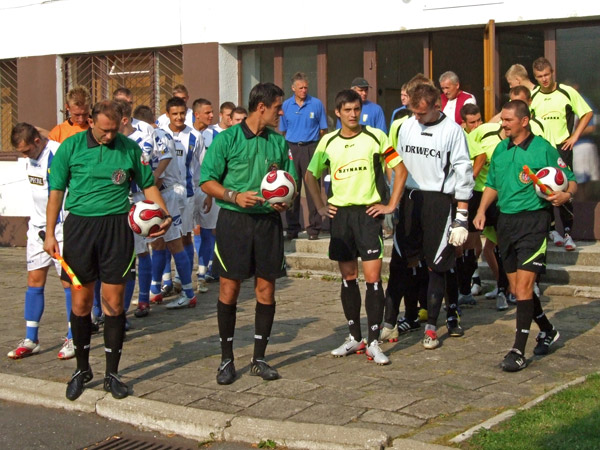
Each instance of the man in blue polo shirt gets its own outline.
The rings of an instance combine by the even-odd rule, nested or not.
[[[305,74],[297,71],[291,78],[294,95],[286,100],[282,106],[283,114],[281,118],[279,127],[289,145],[292,155],[299,182],[297,188],[300,193],[303,178],[320,138],[328,128],[326,113],[322,102],[317,98],[308,95],[308,80]],[[296,239],[301,229],[300,220],[300,196],[296,196],[293,206],[286,211],[286,218],[287,226],[286,239]],[[305,228],[311,241],[317,239],[323,222],[310,195],[306,195],[308,210],[308,223]]]
[[[367,100],[370,85],[368,84],[367,80],[361,77],[353,78],[351,85],[351,89],[355,91],[360,95],[362,102],[362,108],[360,116],[360,125],[368,125],[381,130],[387,135],[388,131],[383,110],[380,105]],[[341,123],[338,118],[336,128],[341,129]]]

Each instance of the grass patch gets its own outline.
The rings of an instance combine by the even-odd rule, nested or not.
[[[596,374],[591,376],[583,383],[560,392],[527,411],[520,411],[509,420],[496,428],[479,432],[460,446],[466,449],[502,450],[507,449],[516,450],[559,449],[579,450],[600,449],[600,375]]]

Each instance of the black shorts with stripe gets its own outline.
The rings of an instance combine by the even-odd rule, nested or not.
[[[482,199],[483,192],[473,191],[473,194],[471,198],[468,203],[468,232],[476,232],[480,231],[473,225],[473,221],[476,215]],[[495,200],[487,209],[485,215],[486,219],[485,226],[491,226],[496,227],[499,213],[496,204]]]
[[[546,272],[546,253],[547,239],[550,226],[551,216],[550,211],[546,209],[521,212],[516,214],[500,214],[497,227],[498,245],[503,262],[504,268],[507,273],[514,273],[519,269],[542,274]]]
[[[104,283],[111,284],[123,284],[134,277],[135,271],[134,239],[133,234],[127,223],[127,214],[90,217],[78,216],[70,212],[65,221],[64,231],[63,257],[83,285],[98,280]],[[71,282],[68,276],[63,269],[61,276],[63,281]]]
[[[395,242],[402,257],[410,261],[416,259],[425,259],[428,266],[433,270],[443,272],[449,270],[455,266],[455,247],[448,243],[449,229],[453,219],[455,209],[450,195],[436,192],[413,190],[406,190],[399,205],[399,222],[396,227]]]
[[[352,261],[360,257],[364,261],[375,260],[383,257],[383,249],[382,226],[383,216],[377,217],[373,217],[367,214],[367,206],[363,205],[352,205],[354,206],[337,207],[337,211],[331,222],[331,235],[329,249],[329,258],[334,261],[345,262]]]
[[[213,267],[221,277],[236,280],[243,280],[254,276],[268,280],[274,280],[286,275],[284,252],[283,228],[280,214],[276,212],[265,214],[248,214],[221,208],[219,212],[216,228],[216,234],[215,255],[213,259]]]

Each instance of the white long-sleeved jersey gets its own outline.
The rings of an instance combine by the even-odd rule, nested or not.
[[[407,119],[401,128],[398,137],[398,146],[397,151],[403,159],[408,172],[406,188],[424,191],[442,192],[453,195],[459,201],[466,201],[470,199],[474,185],[472,166],[464,133],[461,127],[442,113],[437,121],[422,125],[413,117]]]

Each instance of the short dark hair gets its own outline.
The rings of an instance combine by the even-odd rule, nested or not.
[[[225,101],[227,102],[223,102],[220,106],[219,111],[221,114],[225,111],[224,110],[228,109],[232,110],[235,109],[236,106],[233,102],[229,101]]]
[[[234,108],[231,113],[231,116],[233,116],[233,114],[243,114],[247,116],[248,114],[247,110],[243,107],[239,106],[235,108]]]
[[[549,60],[544,57],[539,57],[533,62],[532,67],[534,71],[542,71],[547,68],[550,68],[551,72],[553,70],[552,65]]]
[[[520,119],[527,116],[530,120],[531,116],[529,107],[524,101],[520,100],[514,100],[508,102],[503,105],[502,109],[510,110],[514,111],[515,115]]]
[[[206,105],[210,106],[213,104],[208,100],[203,98],[199,98],[195,100],[194,101],[192,105],[192,109],[194,112],[199,108]]]
[[[434,107],[440,96],[440,92],[435,86],[428,84],[422,83],[413,88],[410,93],[410,102],[411,110],[418,106],[421,101],[425,101],[429,107]]]
[[[480,114],[480,109],[478,106],[474,104],[468,103],[463,106],[460,111],[460,115],[463,121],[466,121],[466,116],[469,115],[473,115]]]
[[[276,101],[278,97],[283,97],[284,93],[282,89],[273,83],[269,82],[264,83],[259,83],[253,87],[249,95],[249,112],[255,112],[259,104],[262,103],[267,107],[269,107]]]
[[[346,89],[339,92],[336,96],[334,101],[335,105],[335,110],[340,111],[345,103],[352,103],[358,101],[362,109],[362,100],[359,93],[354,90],[350,89]]]
[[[131,118],[132,110],[132,105],[129,103],[123,100],[115,100],[115,101],[119,106],[121,110],[122,116],[122,117]]]
[[[145,105],[138,105],[133,112],[133,116],[134,118],[151,124],[155,122],[155,116],[153,110],[149,106]]]
[[[103,114],[112,120],[118,123],[121,121],[123,114],[121,106],[113,100],[105,100],[98,102],[93,106],[91,116],[95,123],[99,114]]]
[[[119,87],[113,91],[113,98],[114,100],[117,96],[121,96],[131,97],[133,96],[131,91],[129,88],[123,87]]]
[[[185,100],[179,97],[172,97],[167,101],[166,106],[166,111],[169,112],[170,108],[175,107],[185,107],[187,112],[187,106]]]
[[[531,91],[527,87],[522,85],[518,85],[510,89],[509,94],[510,95],[517,95],[524,94],[528,100],[531,99]]]
[[[426,77],[423,73],[418,73],[410,79],[405,85],[405,89],[410,98],[412,92],[419,84],[427,84],[435,86],[432,80]]]
[[[26,144],[33,144],[34,140],[42,137],[36,127],[28,123],[20,122],[15,125],[12,130],[11,135],[11,144],[16,148],[22,141]]]

